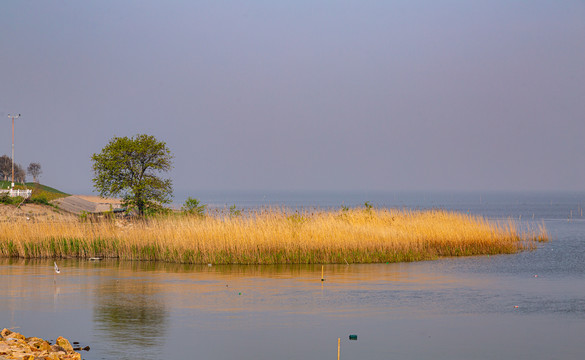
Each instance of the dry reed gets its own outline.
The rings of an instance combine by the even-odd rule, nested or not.
[[[536,241],[546,241],[548,236],[543,225],[534,230],[520,231],[515,221],[487,221],[483,217],[438,210],[420,211],[385,209],[354,209],[343,211],[301,211],[293,212],[281,209],[264,209],[233,217],[220,215],[201,217],[175,215],[128,222],[113,220],[94,222],[68,222],[48,221],[38,222],[16,221],[0,223],[0,257],[46,258],[91,257],[114,258],[130,260],[151,260],[180,263],[219,264],[362,263],[403,262],[436,259],[442,257],[511,253],[534,248]]]

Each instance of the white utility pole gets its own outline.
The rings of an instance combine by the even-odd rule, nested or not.
[[[14,115],[8,114],[8,118],[12,118],[12,175],[11,188],[13,191],[14,187],[14,121],[15,119],[20,117],[22,115],[18,114]]]

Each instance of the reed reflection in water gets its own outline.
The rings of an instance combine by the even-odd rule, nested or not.
[[[168,326],[169,316],[164,300],[157,290],[157,286],[149,282],[133,279],[129,280],[122,277],[121,280],[108,279],[94,290],[96,303],[93,310],[93,319],[96,330],[104,335],[109,343],[115,343],[127,352],[134,353],[140,349],[141,353],[144,349],[160,347],[164,342]]]

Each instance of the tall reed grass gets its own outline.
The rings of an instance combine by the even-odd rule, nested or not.
[[[264,209],[237,216],[218,215],[205,217],[172,215],[129,222],[114,220],[95,222],[67,222],[49,221],[41,222],[13,221],[0,224],[0,257],[42,258],[96,257],[132,260],[150,260],[180,263],[222,264],[361,263],[402,262],[436,259],[442,257],[511,253],[534,248],[537,241],[545,241],[549,238],[543,225],[533,229],[520,230],[518,224],[512,220],[496,222],[480,217],[439,210],[425,211],[374,209],[354,209],[342,211],[292,211],[284,209]]]

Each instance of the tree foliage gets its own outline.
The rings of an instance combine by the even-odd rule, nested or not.
[[[173,156],[164,142],[160,142],[154,136],[139,134],[131,138],[125,137],[115,137],[98,153],[92,155],[94,176],[93,180],[95,189],[104,197],[122,197],[124,206],[134,208],[141,215],[148,211],[160,209],[162,204],[170,203],[172,196],[172,183],[170,179],[164,179],[160,177],[160,173],[167,172],[171,169]]]
[[[17,163],[15,163],[14,166],[14,181],[16,182],[25,183],[26,181],[26,171]]]
[[[41,165],[38,163],[36,163],[32,162],[34,163],[30,163],[27,169],[28,174],[32,176],[34,181],[34,182],[38,183],[38,178],[42,172]]]
[[[9,180],[10,176],[11,178],[11,173],[12,163],[11,158],[6,155],[2,155],[1,157],[0,155],[0,177],[2,177],[4,181]]]
[[[2,155],[0,158],[0,178],[6,181],[12,179],[12,159],[6,155]],[[14,163],[14,182],[20,182],[24,183],[26,180],[26,173],[22,167],[18,163]]]

